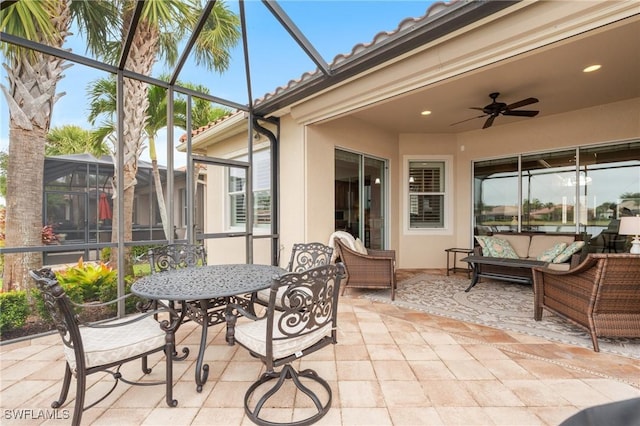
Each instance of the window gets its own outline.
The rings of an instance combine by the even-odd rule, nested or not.
[[[408,176],[408,186],[407,221],[409,230],[447,230],[449,221],[447,217],[450,210],[448,205],[449,199],[447,191],[451,186],[448,181],[450,159],[445,158],[432,158],[428,159],[410,159],[407,164]]]
[[[630,142],[600,146],[581,147],[576,149],[536,153],[474,162],[474,213],[476,234],[498,230],[550,232],[583,232],[596,237],[622,216],[632,214],[640,214],[640,142]]]
[[[270,151],[267,149],[254,152],[253,157],[253,186],[254,208],[254,227],[259,228],[266,228],[270,226],[271,222],[271,172]],[[228,177],[229,221],[230,228],[244,228],[247,220],[247,205],[245,197],[246,179],[246,170],[241,168],[229,168]],[[234,159],[241,161],[248,161],[248,156],[243,156]]]

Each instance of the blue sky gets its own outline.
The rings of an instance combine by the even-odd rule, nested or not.
[[[322,1],[301,0],[295,1],[285,0],[279,4],[329,64],[337,54],[350,52],[353,46],[359,43],[369,43],[379,31],[394,31],[400,22],[407,17],[423,17],[432,2],[393,0],[367,1],[363,0],[351,1],[326,0]],[[286,32],[260,1],[251,0],[245,2],[250,58],[253,99],[258,98],[293,79],[297,79],[305,72],[314,70],[316,66]],[[59,82],[57,91],[67,93],[55,104],[52,119],[52,127],[73,124],[86,128],[91,128],[86,119],[88,108],[86,100],[86,87],[95,79],[106,75],[95,70],[76,64],[65,71],[65,78]],[[242,104],[248,103],[242,50],[240,44],[232,53],[232,62],[229,70],[222,75],[210,72],[189,63],[181,73],[180,80],[206,85],[212,95]],[[4,95],[0,105],[0,150],[8,151],[8,109]],[[85,54],[84,44],[77,35],[69,38],[66,47],[78,54]],[[156,77],[163,72],[171,72],[172,68],[157,64],[153,71]],[[226,2],[233,11],[238,11],[237,2],[231,0]],[[3,68],[0,74],[2,84],[7,85],[6,75]],[[180,137],[184,132],[176,129],[175,138]]]

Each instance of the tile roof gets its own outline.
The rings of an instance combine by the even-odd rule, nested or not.
[[[411,31],[420,23],[436,15],[445,11],[453,5],[464,0],[445,1],[435,2],[430,5],[423,16],[415,18],[411,17],[405,19],[400,22],[396,29],[389,31],[382,31],[376,34],[370,42],[356,44],[349,53],[336,55],[333,60],[329,65],[329,69],[334,69],[354,58],[364,55],[371,50],[400,35]],[[286,85],[277,87],[274,91],[267,93],[253,102],[257,105],[268,100],[273,99],[298,87],[302,86],[307,82],[322,76],[322,72],[317,67],[314,71],[306,72],[302,74],[299,78],[290,80]],[[204,132],[231,117],[239,111],[234,111],[206,125],[192,131],[192,137]],[[181,142],[186,142],[186,134],[180,137]]]
[[[447,2],[442,1],[431,4],[424,15],[417,18],[409,17],[400,22],[396,29],[389,31],[382,31],[376,34],[370,43],[357,43],[349,53],[336,55],[333,60],[329,65],[329,69],[334,69],[353,58],[361,55],[384,43],[388,40],[395,37],[399,34],[411,31],[417,24],[443,11],[462,0],[452,0]],[[286,85],[278,87],[272,92],[266,94],[262,97],[255,100],[254,103],[258,104],[273,98],[298,86],[322,74],[318,68],[311,72],[305,72],[300,78],[290,80]]]
[[[226,120],[236,114],[242,111],[238,110],[230,111],[226,114],[211,122],[205,125],[193,130],[191,135],[193,137],[204,132],[209,129]],[[180,137],[179,141],[183,143],[186,142],[186,133]]]

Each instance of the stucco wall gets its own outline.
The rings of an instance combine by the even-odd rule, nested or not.
[[[398,230],[396,226],[398,214],[398,193],[394,189],[397,184],[396,170],[398,169],[398,148],[397,135],[392,134],[353,118],[341,118],[325,124],[320,124],[307,127],[307,141],[308,145],[307,164],[309,213],[308,236],[312,240],[328,242],[328,238],[334,229],[335,196],[334,191],[335,169],[335,149],[339,148],[383,159],[389,160],[388,184],[390,190],[388,196],[388,215],[390,223],[390,247],[395,248],[398,242],[397,238]]]

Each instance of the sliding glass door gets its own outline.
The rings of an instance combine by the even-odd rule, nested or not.
[[[356,238],[360,238],[368,248],[379,249],[385,248],[387,223],[386,206],[386,161],[361,154],[337,149],[335,153],[335,230],[340,230],[348,232]]]

